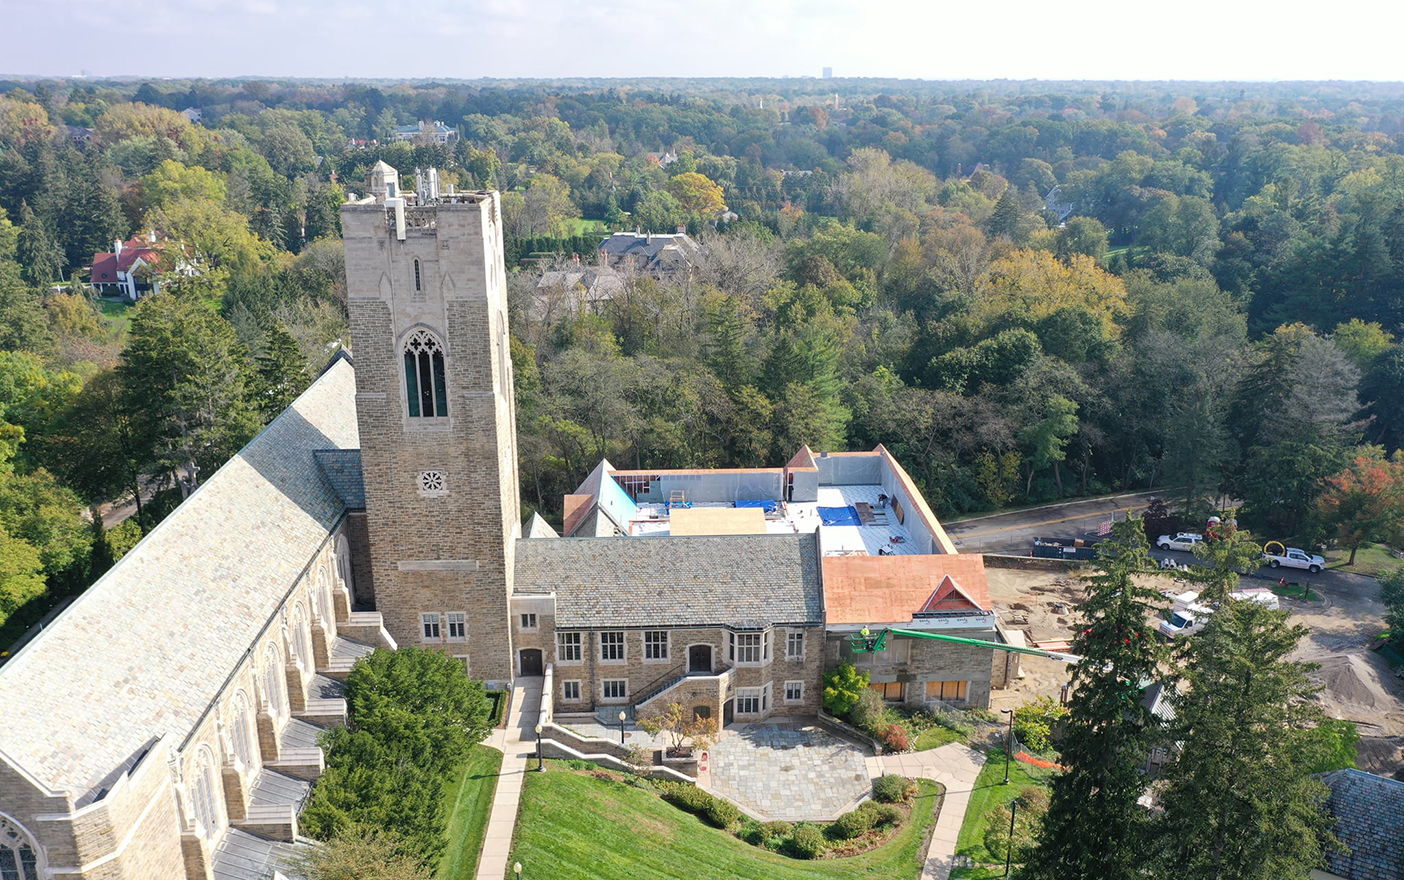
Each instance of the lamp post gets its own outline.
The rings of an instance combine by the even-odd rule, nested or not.
[[[516,880],[521,880],[522,866],[520,862],[517,862],[512,866],[516,876]]]
[[[1010,757],[1012,750],[1012,723],[1014,719],[1014,710],[1009,708],[1005,708],[1000,710],[1002,714],[1007,714],[1009,719],[1006,740],[1006,764],[1004,778],[1002,784],[1009,784]]]
[[[625,743],[625,723],[627,716],[626,710],[620,710],[618,717],[620,725],[620,742],[622,747]]]
[[[1018,802],[1017,799],[1010,802],[1011,816],[1010,834],[1009,834],[1006,858],[1005,878],[1009,878],[1012,858],[1012,853],[1014,845],[1014,828]]]
[[[541,735],[543,731],[543,727],[540,723],[535,726],[536,740],[536,756],[538,760],[537,772],[544,771]]]

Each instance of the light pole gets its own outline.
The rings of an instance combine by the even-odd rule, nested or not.
[[[1018,802],[1017,799],[1010,802],[1011,816],[1010,834],[1009,834],[1004,878],[1009,878],[1012,858],[1012,853],[1014,845],[1014,828]]]
[[[1012,723],[1014,719],[1014,710],[1009,708],[1005,708],[1000,710],[1002,714],[1007,714],[1009,719],[1006,740],[1006,764],[1004,778],[1002,784],[1009,784],[1010,757],[1012,750]]]
[[[538,760],[537,772],[544,771],[541,736],[543,731],[543,727],[540,723],[535,726],[536,740],[536,756]]]
[[[516,880],[521,880],[522,866],[520,862],[517,862],[512,866],[516,876]]]
[[[625,743],[625,723],[627,716],[626,710],[620,710],[618,717],[620,725],[620,742],[622,747]]]

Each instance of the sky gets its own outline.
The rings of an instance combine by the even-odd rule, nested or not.
[[[1175,4],[1096,0],[1011,0],[954,4],[940,0],[531,0],[420,0],[411,3],[317,0],[0,0],[0,21],[9,35],[0,51],[0,75],[70,76],[85,70],[94,76],[193,77],[443,78],[771,76],[819,76],[823,67],[833,67],[834,75],[934,79],[1404,80],[1404,55],[1396,45],[1404,24],[1404,4],[1394,0],[1340,0],[1334,3],[1254,0],[1181,0]]]

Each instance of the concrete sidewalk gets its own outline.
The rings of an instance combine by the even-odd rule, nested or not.
[[[957,742],[926,751],[867,759],[871,770],[879,774],[897,774],[915,778],[927,778],[942,784],[945,789],[944,799],[936,822],[921,880],[947,880],[952,870],[958,836],[975,782],[985,761],[984,755]]]
[[[513,684],[505,729],[495,731],[486,744],[503,751],[504,755],[476,874],[476,880],[504,880],[508,872],[513,832],[518,810],[524,775],[536,753],[536,735],[534,730],[541,704],[543,677],[519,677]]]

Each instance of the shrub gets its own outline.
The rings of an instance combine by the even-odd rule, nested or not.
[[[826,846],[823,834],[815,826],[803,823],[794,827],[793,833],[790,840],[790,851],[795,857],[803,859],[816,859],[822,856]]]
[[[900,825],[906,817],[906,813],[898,806],[892,803],[870,803],[865,805],[874,818],[874,827],[889,825]]]
[[[911,748],[910,738],[905,728],[901,724],[891,723],[882,731],[882,741],[891,751],[905,751]]]
[[[770,821],[759,826],[767,839],[785,838],[789,837],[793,833],[794,827],[791,823],[783,821]]]
[[[875,817],[871,811],[861,807],[841,816],[830,825],[830,832],[835,839],[848,840],[858,837],[871,830],[875,824]]]
[[[916,791],[916,783],[911,779],[902,775],[888,774],[877,779],[873,784],[873,795],[875,800],[881,803],[891,804],[909,800]]]
[[[1047,813],[1051,802],[1050,790],[1042,786],[1030,785],[1023,788],[1020,792],[1017,799],[1019,802],[1021,811],[1027,810],[1030,814],[1041,816]]]
[[[676,806],[689,812],[700,815],[713,798],[710,794],[694,785],[686,783],[679,783],[663,792],[664,799]]]
[[[1067,715],[1067,709],[1050,697],[1045,697],[1025,704],[1016,711],[1013,728],[1016,738],[1027,748],[1035,752],[1046,752],[1052,745],[1052,732],[1054,724]]]
[[[739,809],[730,802],[720,798],[709,796],[710,802],[703,807],[701,814],[704,819],[715,826],[724,829],[741,819],[742,815]]]
[[[862,694],[858,697],[848,715],[848,719],[854,726],[867,733],[876,736],[886,713],[886,706],[881,697],[874,691],[865,688]]]
[[[767,838],[762,824],[753,820],[747,820],[737,832],[737,836],[742,840],[750,844],[757,846],[764,846],[766,842]]]
[[[823,704],[826,711],[837,717],[847,716],[862,694],[866,692],[869,679],[868,672],[859,673],[852,663],[845,662],[841,664],[832,672],[825,674],[824,679]]]

